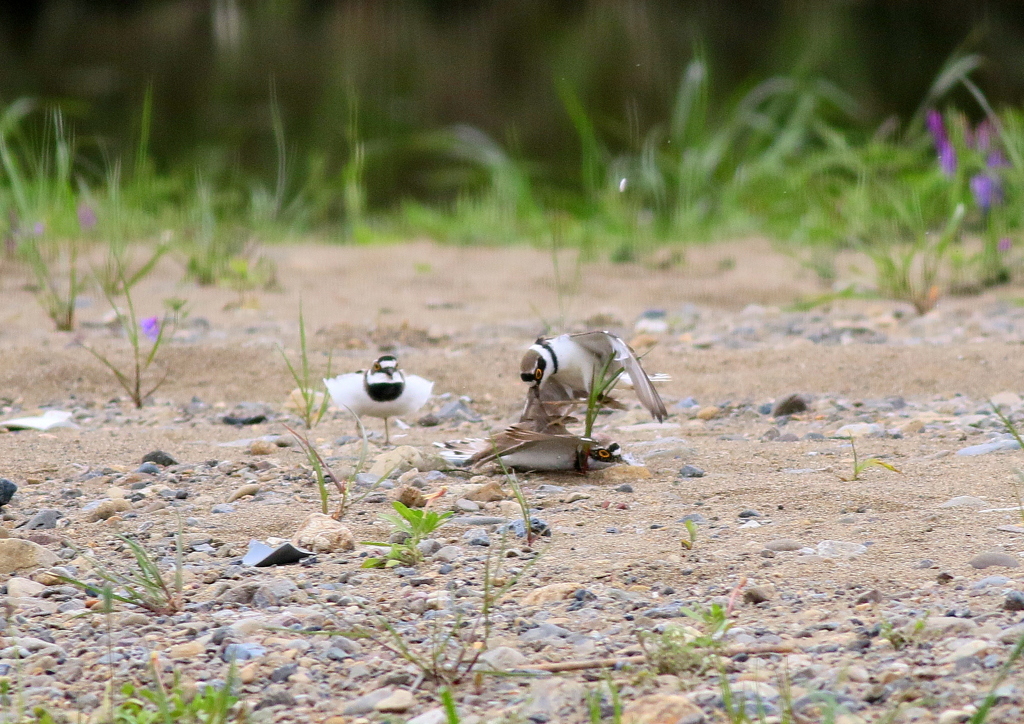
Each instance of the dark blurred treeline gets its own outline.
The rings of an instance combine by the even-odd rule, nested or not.
[[[355,133],[371,150],[425,130],[465,123],[484,131],[505,148],[545,169],[552,181],[570,183],[580,175],[578,138],[558,92],[559,82],[573,89],[604,138],[626,147],[668,116],[685,66],[696,53],[707,59],[713,103],[726,104],[772,74],[819,76],[831,80],[857,102],[856,123],[865,134],[893,115],[905,119],[915,111],[942,65],[955,52],[977,52],[987,60],[973,78],[996,107],[1024,101],[1024,4],[1018,1],[966,2],[959,0],[710,0],[689,2],[610,0],[464,0],[460,2],[377,0],[44,0],[0,5],[0,102],[27,96],[58,103],[73,120],[78,137],[98,140],[105,153],[121,153],[136,144],[143,98],[150,84],[153,92],[152,155],[162,168],[199,165],[273,174],[275,163],[271,85],[275,89],[289,153],[304,156],[351,144]],[[407,173],[399,161],[376,168],[368,163],[373,195],[423,192],[430,182]]]

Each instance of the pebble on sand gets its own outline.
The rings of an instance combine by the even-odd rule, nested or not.
[[[969,560],[968,564],[977,569],[983,569],[995,566],[998,567],[1015,568],[1020,566],[1019,562],[1017,558],[1004,552],[998,551],[989,551],[980,554]]]

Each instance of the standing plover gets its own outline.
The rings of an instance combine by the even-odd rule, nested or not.
[[[660,422],[668,415],[664,404],[633,350],[619,337],[602,330],[577,334],[565,334],[550,338],[539,338],[524,355],[521,365],[521,378],[535,387],[540,400],[561,400],[586,399],[592,391],[596,376],[606,367],[609,375],[622,371],[620,382],[633,388],[642,404]],[[662,382],[666,376],[656,374],[655,379]]]
[[[383,355],[377,359],[369,370],[345,374],[324,381],[335,405],[347,408],[360,417],[367,415],[384,419],[385,433],[385,444],[390,444],[388,422],[390,417],[407,415],[421,408],[430,397],[434,383],[416,375],[406,375],[399,369],[396,357],[392,355]]]

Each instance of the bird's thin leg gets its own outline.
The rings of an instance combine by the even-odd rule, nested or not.
[[[389,432],[389,418],[385,416],[384,420],[385,430],[385,445],[390,445]]]

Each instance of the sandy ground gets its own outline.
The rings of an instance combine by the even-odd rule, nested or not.
[[[435,392],[468,396],[484,424],[408,429],[399,442],[416,446],[497,427],[516,413],[525,389],[518,378],[518,358],[535,336],[552,328],[608,327],[631,339],[634,320],[647,309],[679,310],[689,303],[734,315],[751,304],[778,308],[828,291],[809,269],[762,241],[689,248],[686,263],[669,269],[599,263],[576,266],[568,254],[561,261],[565,284],[556,282],[549,254],[529,249],[450,248],[424,243],[374,248],[295,246],[268,249],[278,268],[280,291],[237,292],[182,283],[180,262],[169,258],[138,289],[134,299],[141,315],[155,314],[166,297],[186,298],[191,317],[161,360],[171,373],[144,415],[124,424],[84,424],[80,429],[0,435],[0,474],[20,484],[28,506],[44,507],[48,486],[37,489],[27,480],[69,478],[89,466],[129,469],[153,448],[167,450],[185,462],[247,458],[245,449],[219,447],[220,442],[284,431],[278,422],[240,430],[202,417],[182,422],[177,411],[194,398],[225,412],[238,402],[266,402],[279,409],[293,386],[277,347],[296,355],[301,300],[317,372],[324,370],[330,350],[336,372],[366,366],[381,348],[396,349],[406,370],[436,380]],[[938,512],[937,505],[956,495],[978,495],[996,508],[1012,506],[1012,461],[1004,454],[965,459],[944,454],[971,443],[957,431],[864,441],[861,453],[882,456],[903,472],[899,475],[874,467],[855,482],[842,482],[851,465],[849,446],[831,439],[768,444],[758,438],[773,425],[769,417],[734,416],[704,421],[674,412],[666,427],[650,428],[640,413],[611,430],[627,450],[666,434],[686,440],[672,455],[649,462],[651,478],[616,475],[529,477],[530,486],[546,482],[583,489],[590,498],[569,505],[549,500],[544,515],[560,539],[541,563],[541,580],[601,580],[627,576],[644,585],[718,584],[727,592],[743,575],[790,590],[875,586],[890,596],[931,584],[936,571],[915,567],[925,557],[957,575],[978,575],[965,564],[972,555],[997,548],[1020,554],[1024,538],[999,532],[996,526],[1014,522],[1013,513]],[[795,392],[856,402],[900,395],[909,401],[947,399],[960,392],[979,404],[992,394],[1023,389],[1024,363],[1020,342],[991,336],[964,344],[755,345],[744,349],[698,348],[674,335],[662,338],[644,361],[648,369],[673,375],[663,394],[670,404],[691,395],[703,405],[760,404]],[[16,267],[0,272],[0,407],[28,412],[47,403],[103,406],[120,394],[108,372],[79,345],[90,344],[121,360],[128,359],[125,342],[101,324],[110,308],[96,293],[81,301],[79,330],[55,333]],[[249,536],[286,535],[315,506],[313,490],[296,491],[297,505],[249,516],[245,506],[218,519],[218,539],[243,545]],[[766,568],[756,553],[765,541],[787,537],[811,544],[824,539],[872,541],[872,554],[852,561],[778,562]],[[680,516],[694,512],[725,523],[751,507],[768,526],[715,532],[690,553],[680,548]],[[948,319],[1024,293],[1006,287],[984,297],[942,300]],[[908,306],[880,300],[837,303],[829,314],[908,315]],[[313,433],[328,451],[336,437],[354,432],[350,420],[333,413]],[[684,462],[707,470],[703,479],[679,479],[675,473]],[[354,519],[357,538],[375,533],[371,514]],[[284,448],[270,457],[288,466],[300,462],[297,451]],[[635,494],[614,492],[622,480],[633,482]],[[102,494],[85,482],[86,497]]]

